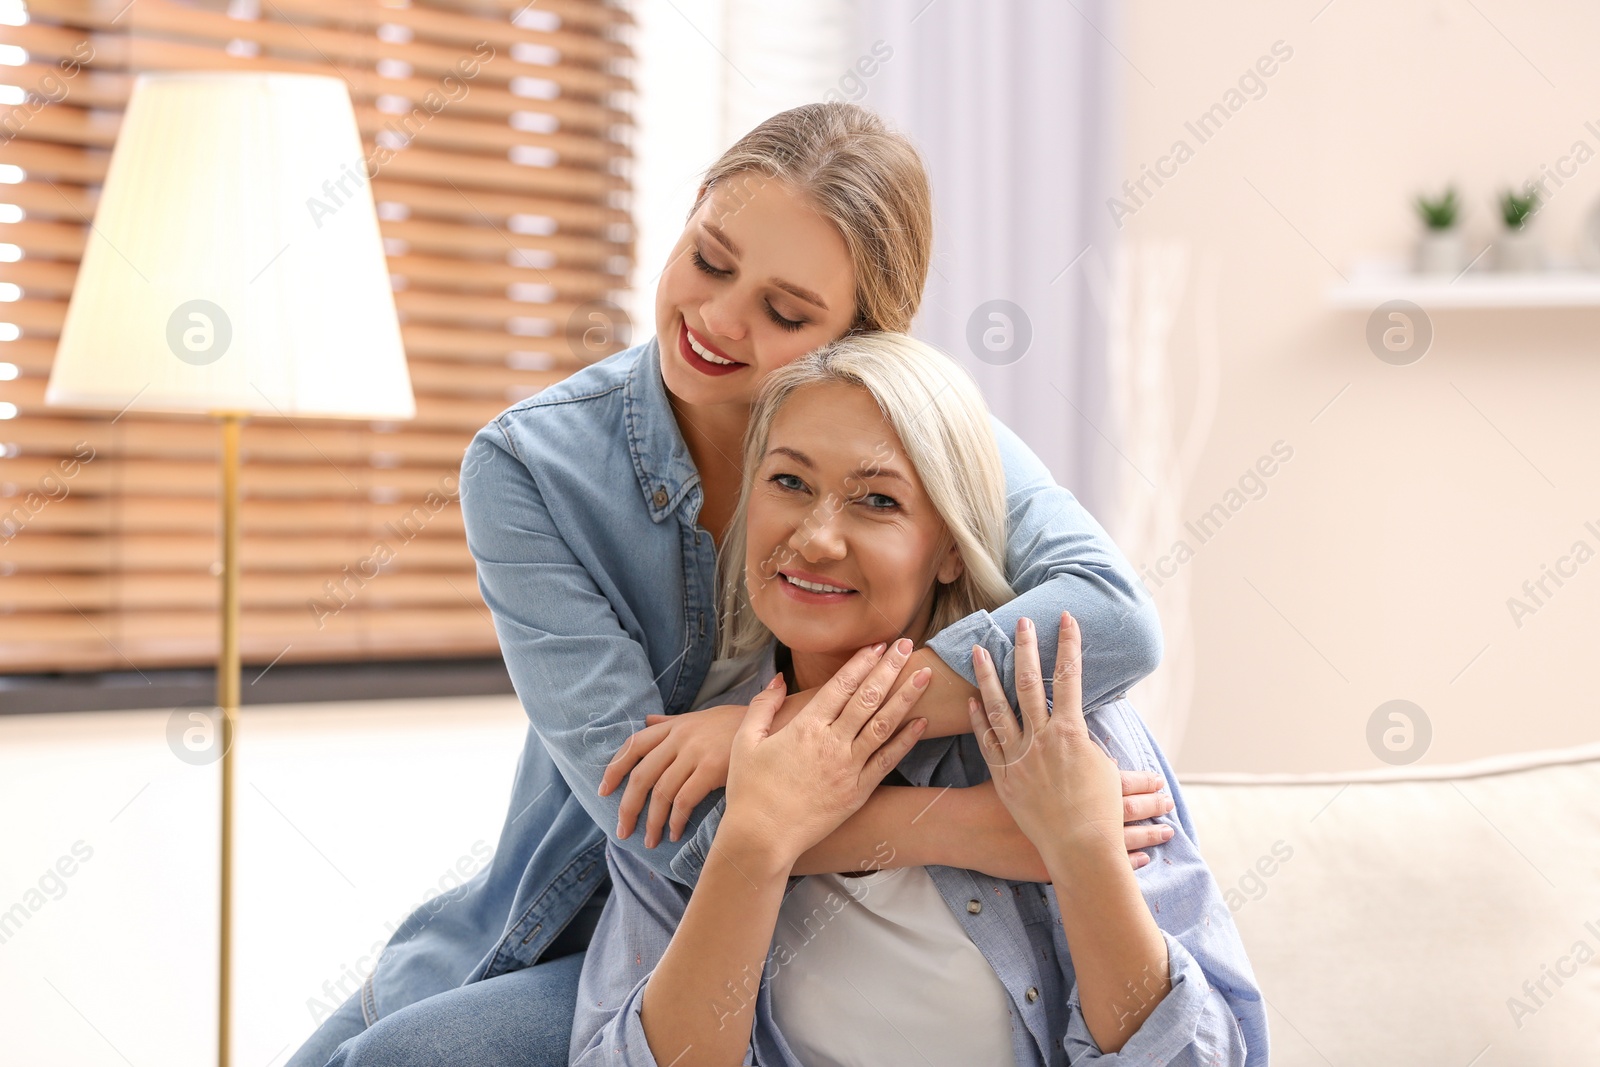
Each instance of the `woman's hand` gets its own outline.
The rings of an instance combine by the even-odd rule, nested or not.
[[[856,653],[789,724],[774,732],[770,727],[785,694],[781,674],[753,701],[735,737],[727,785],[727,807],[717,834],[729,833],[731,839],[759,842],[790,863],[821,841],[862,806],[882,779],[902,760],[922,734],[927,719],[915,718],[901,728],[901,723],[925,690],[932,671],[924,667],[887,700],[886,695],[911,652],[911,641],[903,639],[885,653],[882,645]]]
[[[984,703],[968,702],[973,728],[999,796],[1019,826],[1045,858],[1085,848],[1125,850],[1121,775],[1117,766],[1089,734],[1082,709],[1081,674],[1081,637],[1075,620],[1064,611],[1059,634],[1054,685],[1053,712],[1047,711],[1035,629],[1028,618],[1019,619],[1015,653],[1016,687],[1023,720],[1019,727],[992,661],[980,645],[974,647],[974,666]]]
[[[1051,881],[1045,861],[1030,838],[1024,834],[997,793],[994,779],[967,788],[981,814],[974,822],[959,864],[1003,880],[1041,882]],[[1140,850],[1170,840],[1173,829],[1165,824],[1134,825],[1172,810],[1172,799],[1159,792],[1165,782],[1160,776],[1143,771],[1120,771],[1124,822],[1124,842],[1132,869],[1137,870],[1151,862],[1150,854]]]
[[[616,837],[626,839],[633,831],[648,794],[650,800],[644,844],[652,849],[660,842],[663,827],[670,821],[671,841],[679,840],[694,809],[712,791],[726,784],[733,739],[748,710],[745,705],[722,705],[674,716],[646,715],[646,726],[623,743],[606,768],[598,792],[607,796],[626,776],[629,780],[621,802]]]

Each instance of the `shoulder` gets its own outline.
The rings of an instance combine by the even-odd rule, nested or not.
[[[503,419],[523,413],[552,413],[569,408],[603,403],[610,398],[619,398],[636,366],[645,355],[649,345],[647,341],[592,364],[547,387],[536,394],[507,408],[499,417]]]
[[[477,433],[526,459],[528,454],[553,445],[568,449],[574,441],[592,442],[610,435],[620,441],[625,437],[625,407],[629,383],[640,361],[647,356],[648,341],[590,365],[503,410]]]

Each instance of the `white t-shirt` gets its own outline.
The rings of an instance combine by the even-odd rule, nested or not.
[[[770,988],[775,1025],[805,1067],[880,1067],[885,1064],[927,1064],[933,1067],[1014,1067],[1010,998],[993,969],[959,923],[923,867],[881,870],[859,877],[816,875],[804,877],[784,898],[774,936]]]

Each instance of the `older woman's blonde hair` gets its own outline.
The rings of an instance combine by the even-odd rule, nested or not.
[[[773,635],[751,609],[746,571],[747,515],[752,488],[778,412],[799,390],[837,382],[866,389],[898,436],[907,456],[963,560],[962,574],[953,582],[937,584],[926,637],[977,610],[993,610],[1016,595],[1005,579],[1005,488],[1003,466],[983,398],[966,368],[934,347],[905,334],[874,332],[848,335],[771,373],[764,381],[753,406],[745,441],[741,491],[718,562],[719,612],[718,656],[741,656],[759,649]]]
[[[799,191],[840,233],[852,262],[855,279],[856,316],[848,330],[908,330],[919,306],[931,259],[933,232],[931,189],[922,159],[910,141],[867,108],[846,101],[805,104],[770,117],[739,139],[707,171],[691,216],[714,187],[727,186],[736,212],[758,183],[777,179]]]

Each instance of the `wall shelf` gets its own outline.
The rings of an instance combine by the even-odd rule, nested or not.
[[[1415,274],[1398,265],[1364,265],[1352,271],[1348,281],[1331,285],[1326,292],[1327,303],[1336,308],[1371,310],[1388,301],[1398,299],[1407,300],[1427,310],[1447,308],[1567,308],[1600,307],[1600,272],[1563,267],[1539,272],[1505,273],[1475,269],[1455,278]]]

